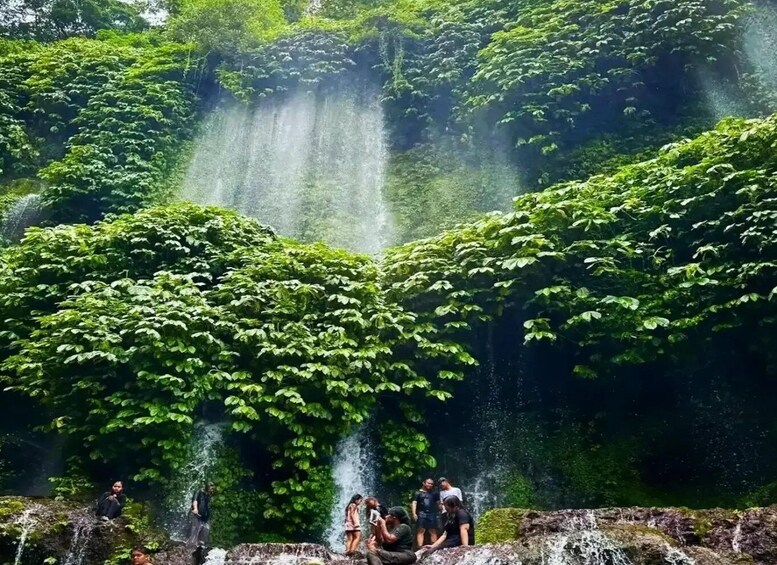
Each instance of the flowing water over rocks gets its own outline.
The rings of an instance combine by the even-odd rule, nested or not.
[[[19,565],[21,564],[28,535],[34,523],[34,514],[36,511],[36,507],[32,506],[23,512],[17,523],[21,529],[20,535],[14,561],[14,565]]]
[[[384,130],[383,112],[376,94],[344,89],[338,93],[323,95],[299,92],[284,98],[264,100],[254,109],[236,104],[229,104],[213,113],[197,143],[184,183],[182,198],[199,203],[227,207],[256,218],[274,228],[282,235],[308,241],[321,241],[353,251],[376,254],[393,241],[393,227],[382,192],[388,160],[388,147]]]
[[[494,516],[504,519],[500,531],[505,542],[442,550],[423,557],[419,563],[433,565],[775,565],[777,561],[777,506],[739,511],[720,510],[692,510],[677,508],[609,508],[593,510],[567,510],[542,512],[516,509],[501,509],[483,517],[481,533]],[[120,518],[109,524],[102,524],[92,518],[90,509],[48,499],[0,498],[0,564],[37,565],[50,558],[63,565],[101,565],[120,547],[129,547],[143,540]],[[212,549],[205,558],[194,559],[191,547],[157,537],[162,549],[154,558],[155,565],[345,565],[364,562],[363,558],[348,558],[315,544],[243,544],[230,549]]]
[[[63,565],[87,565],[84,560],[91,540],[95,531],[99,524],[96,520],[94,515],[89,508],[71,516],[73,531],[69,550],[64,560]]]

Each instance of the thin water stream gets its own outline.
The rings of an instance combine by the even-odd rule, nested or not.
[[[27,508],[20,517],[17,523],[21,528],[21,531],[15,557],[14,565],[22,565],[22,559],[27,540],[32,527],[35,523],[34,514],[40,508],[34,505]]]

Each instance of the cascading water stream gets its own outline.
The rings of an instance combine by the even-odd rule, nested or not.
[[[40,510],[40,507],[33,505],[26,509],[22,514],[16,523],[21,527],[21,531],[15,557],[14,565],[19,565],[23,562],[21,561],[29,534],[32,527],[35,523],[34,516],[36,511]]]
[[[328,547],[336,551],[344,550],[344,531],[345,509],[353,494],[360,494],[365,497],[375,494],[378,471],[366,428],[361,427],[342,440],[338,444],[334,458],[333,471],[336,487],[336,500],[330,512],[329,526],[326,532],[325,537]]]
[[[741,553],[742,528],[742,522],[741,517],[736,526],[732,538],[732,550],[736,553]]]
[[[203,487],[223,445],[224,423],[197,423],[189,448],[190,458],[180,471],[172,489],[167,496],[170,506],[171,514],[168,524],[168,530],[172,538],[178,541],[183,541],[187,537],[191,500],[194,494]]]
[[[75,515],[71,517],[73,528],[73,535],[68,552],[64,558],[63,565],[85,565],[85,561],[86,551],[95,529],[98,525],[93,515],[87,509],[83,512]]]
[[[563,533],[556,535],[547,541],[547,558],[543,555],[542,564],[548,565],[632,565],[630,561],[619,547],[599,529],[593,511],[589,511],[582,515],[570,519]]]
[[[41,220],[41,198],[39,194],[29,194],[20,198],[13,203],[5,213],[0,220],[0,238],[12,241],[20,240],[26,228],[36,224]]]
[[[282,99],[263,100],[254,110],[233,103],[215,111],[208,120],[198,141],[184,183],[181,197],[195,202],[232,208],[272,226],[282,235],[308,241],[323,241],[331,245],[369,254],[378,254],[393,241],[393,227],[382,192],[385,181],[388,155],[382,108],[377,95],[345,89],[326,96],[300,92]]]
[[[212,548],[208,553],[205,561],[203,565],[224,565],[227,555],[227,550],[220,548]]]

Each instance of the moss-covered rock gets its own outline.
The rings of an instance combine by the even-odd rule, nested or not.
[[[531,510],[512,508],[500,508],[488,511],[480,518],[476,531],[478,543],[499,543],[517,540],[519,536],[519,528],[522,520]]]

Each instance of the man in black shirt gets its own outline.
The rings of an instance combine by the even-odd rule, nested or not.
[[[418,559],[412,550],[413,540],[412,531],[409,524],[410,520],[406,510],[401,507],[391,507],[385,519],[379,517],[377,521],[383,543],[382,548],[378,548],[375,538],[371,537],[367,542],[367,565],[411,565]]]
[[[416,493],[411,505],[412,515],[417,527],[416,539],[418,548],[424,545],[425,534],[428,530],[430,537],[430,542],[433,544],[437,539],[437,511],[440,499],[439,493],[434,491],[434,479],[428,478],[423,481],[422,488]]]
[[[123,483],[120,481],[115,481],[112,486],[110,491],[103,493],[98,500],[96,508],[96,515],[104,521],[112,520],[120,516],[123,508],[126,503],[126,497],[123,493]]]
[[[215,492],[215,484],[209,483],[204,489],[197,492],[192,499],[191,510],[191,526],[188,541],[189,545],[197,545],[201,547],[207,547],[209,539],[210,523],[209,525],[210,513],[210,506],[211,498]]]

